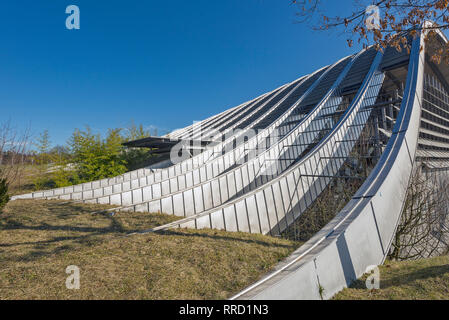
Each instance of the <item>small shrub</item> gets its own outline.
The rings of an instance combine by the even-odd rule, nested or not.
[[[10,198],[9,199],[8,190],[8,184],[5,178],[0,178],[0,211],[6,205]]]

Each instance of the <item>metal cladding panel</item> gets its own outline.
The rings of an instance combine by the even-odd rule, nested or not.
[[[162,210],[162,213],[169,214],[174,214],[173,209],[172,200],[170,196],[169,198],[165,198],[161,199]]]
[[[224,167],[227,168],[232,165],[229,154],[228,152],[223,158],[224,163]]]
[[[82,192],[74,192],[76,193],[72,193],[72,195],[71,199],[74,200],[82,200]]]
[[[82,194],[82,199],[89,199],[93,197],[93,191],[91,190],[87,191],[83,191]]]
[[[243,179],[241,169],[234,171],[235,175],[235,181],[237,190],[241,190],[242,189],[244,184],[243,183]]]
[[[259,218],[259,214],[255,196],[253,196],[246,199],[245,198],[246,204],[246,206],[248,214],[248,218],[250,226],[250,232],[253,233],[261,233],[260,223]]]
[[[268,188],[263,191],[265,195],[266,204],[269,218],[269,220],[272,230],[272,234],[278,234],[280,233],[279,228],[278,226],[279,222],[277,215],[273,194],[272,188]]]
[[[181,193],[177,194],[174,194],[173,197],[174,214],[184,213],[185,212],[184,207],[183,194]]]
[[[122,197],[122,194],[114,194],[110,196],[109,197],[110,203],[112,204],[116,204],[121,205],[122,203],[122,199],[121,201]]]
[[[152,187],[152,197],[153,199],[160,198],[162,196],[161,192],[161,188],[159,184],[153,184]]]
[[[229,194],[228,193],[229,198],[233,198],[236,194],[236,188],[235,175],[233,174],[228,174],[227,177],[227,183]]]
[[[203,182],[208,180],[207,178],[207,174],[206,169],[203,165],[202,168],[201,166],[199,170],[200,174],[200,181]]]
[[[94,188],[92,197],[95,198],[102,197],[103,195],[103,189],[95,189]]]
[[[178,177],[178,190],[182,190],[186,188],[186,180],[185,176],[181,177]]]
[[[210,184],[206,184],[201,188],[203,189],[204,205],[204,210],[209,210],[213,208],[213,198],[212,194],[211,185]]]
[[[65,187],[64,189],[64,193],[70,193],[74,192],[74,187],[72,186],[70,187]]]
[[[223,230],[225,229],[224,219],[222,210],[220,210],[211,213],[212,228],[214,229]]]
[[[195,220],[192,220],[181,224],[180,227],[181,228],[188,228],[192,229],[196,228],[196,225]]]
[[[381,69],[384,70],[388,70],[392,68],[395,68],[399,66],[407,64],[409,60],[409,55],[407,51],[408,50],[403,50],[399,51],[395,48],[390,47],[385,50],[384,58],[381,64]]]
[[[128,191],[121,194],[121,205],[131,205],[133,203],[132,198],[132,192],[130,191]]]
[[[297,100],[303,96],[306,92],[327,70],[327,68],[325,68],[316,73],[303,81],[296,83],[288,90],[288,94],[283,97],[276,109],[270,111],[270,113],[268,109],[262,109],[256,116],[261,114],[265,114],[265,118],[254,126],[252,128],[259,129],[264,129],[274,122],[274,120],[288,110]],[[249,120],[240,126],[242,129],[247,123]]]
[[[218,172],[220,172],[220,173],[224,171],[225,169],[224,165],[222,161],[219,161],[218,164]]]
[[[269,216],[265,202],[264,196],[263,192],[260,192],[256,193],[256,202],[259,214],[261,228],[261,232],[262,234],[266,234],[270,233],[270,229],[271,229],[269,220]]]
[[[322,254],[315,259],[316,270],[321,286],[324,290],[322,295],[333,294],[333,292],[328,293],[325,291],[329,291],[329,288],[338,288],[339,290],[343,289],[345,285],[348,285],[356,279],[354,270],[352,270],[352,266],[348,263],[348,258],[350,254],[347,248],[346,239],[345,241],[344,234],[339,240],[334,242],[322,250]]]
[[[177,178],[174,178],[170,179],[170,191],[171,193],[176,192],[179,190],[177,180]]]
[[[212,164],[213,172],[214,176],[217,176],[219,174],[220,170],[218,162],[213,162]]]
[[[195,207],[194,203],[193,190],[191,189],[184,192],[183,191],[184,203],[185,216],[190,216],[195,214]]]
[[[164,180],[166,181],[162,181],[161,184],[162,196],[165,196],[170,194],[170,185],[169,180]]]
[[[201,217],[200,216],[197,220],[196,218],[196,228],[199,229],[211,228],[210,217],[209,215],[206,215]]]
[[[373,198],[372,203],[374,211],[378,221],[379,232],[385,246],[389,246],[391,235],[394,233],[397,221],[392,222],[389,216],[393,212],[401,212],[406,196],[406,190],[397,188],[397,183],[407,186],[411,175],[413,163],[411,162],[406,145],[404,144],[398,154],[398,158],[393,165],[390,176],[386,177],[386,181],[377,193],[377,197]],[[392,194],[396,201],[384,201],[385,197],[391,198]]]
[[[300,267],[304,271],[300,273],[287,270],[281,274],[284,276],[283,281],[270,283],[270,290],[261,290],[254,296],[250,295],[244,296],[244,299],[265,300],[322,300],[319,292],[320,286],[317,280],[317,276],[314,261],[309,261]]]
[[[71,200],[71,196],[73,195],[70,194],[64,194],[66,195],[62,195],[58,198],[61,200]]]
[[[243,187],[249,186],[248,185],[250,181],[249,178],[248,168],[247,165],[243,165],[241,169],[242,180],[243,182]]]
[[[101,185],[100,181],[95,181],[93,182],[92,183],[92,189],[97,189],[101,187]]]
[[[211,188],[213,196],[213,203],[215,207],[219,206],[221,202],[221,195],[219,181],[215,180],[212,180],[211,183]]]
[[[190,158],[187,162],[187,171],[191,171],[193,168],[193,166]]]
[[[342,83],[339,90],[349,91],[347,90],[352,91],[362,83],[369,71],[375,58],[377,53],[375,49],[371,49],[362,53],[359,59],[355,62],[350,71],[348,75]]]
[[[226,231],[233,232],[237,232],[238,230],[237,226],[236,215],[235,211],[234,206],[230,206],[223,209],[224,211],[224,215],[225,227]]]
[[[290,193],[287,184],[287,180],[288,179],[284,178],[279,181],[279,182],[282,194],[282,199],[279,200],[283,201],[284,207],[284,211],[286,215],[291,209],[291,205],[294,205],[290,196]],[[289,223],[292,220],[288,221],[288,220],[285,222]]]
[[[151,187],[149,186],[147,186],[142,189],[143,191],[142,190],[143,196],[143,201],[148,201],[152,199],[151,191]]]
[[[196,213],[200,213],[204,211],[203,195],[201,186],[193,189],[194,198],[195,204],[195,211]]]
[[[134,211],[137,212],[146,212],[150,211],[148,209],[148,204],[146,203],[141,203],[143,204],[139,204],[134,207]]]
[[[127,182],[122,182],[121,185],[121,191],[129,191],[131,189],[131,185],[130,181],[125,181]]]
[[[119,193],[123,191],[122,186],[123,185],[118,184],[117,185],[113,185],[113,191],[114,195],[115,193]]]
[[[149,204],[148,205],[150,214],[151,213],[161,213],[161,202],[158,200],[147,203]]]
[[[183,162],[181,164],[181,170],[182,172],[186,172],[188,170],[187,165],[187,163]]]
[[[195,169],[194,171],[193,169],[193,184],[196,185],[200,183],[200,178],[199,169]]]
[[[248,221],[248,215],[246,205],[244,200],[241,201],[235,204],[235,208],[237,219],[238,227],[238,231],[243,232],[250,232]]]
[[[211,178],[215,175],[213,175],[213,166],[209,163],[207,163],[206,166],[206,175],[208,180],[213,179]]]
[[[132,191],[132,199],[133,203],[141,203],[143,201],[142,194],[142,189],[136,189]]]
[[[219,178],[221,200],[220,204],[225,202],[229,199],[228,188],[227,180],[226,176],[223,176]]]
[[[254,181],[255,177],[255,171],[253,163],[247,165],[248,170],[249,182],[250,182]]]
[[[322,98],[331,88],[332,84],[333,85],[345,68],[351,61],[351,56],[342,61],[330,72],[324,77],[319,86],[316,87],[306,99],[302,102],[300,106],[303,107],[317,104]]]
[[[192,187],[193,185],[193,172],[189,172],[186,176],[186,186],[188,187]]]
[[[284,230],[287,226],[285,220],[284,221],[285,215],[285,211],[283,203],[283,197],[280,186],[278,181],[278,183],[273,184],[273,188],[274,200],[275,205],[278,219],[279,219],[279,224],[280,230]]]
[[[382,217],[375,214],[370,205],[367,205],[362,212],[348,227],[344,235],[354,271],[357,278],[361,277],[365,273],[367,272],[367,267],[378,265],[379,263],[387,253],[388,241],[386,246],[382,244],[378,229],[378,222]]]
[[[170,167],[168,168],[169,176],[171,176],[171,177],[176,175],[175,169],[174,167]]]
[[[108,204],[110,201],[109,197],[105,196],[107,197],[101,197],[97,199],[99,201],[96,201],[100,204]]]

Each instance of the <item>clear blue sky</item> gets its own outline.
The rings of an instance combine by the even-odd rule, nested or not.
[[[1,32],[0,53],[0,121],[9,119],[20,128],[30,124],[33,133],[37,134],[45,129],[49,130],[53,144],[63,144],[75,128],[89,125],[98,132],[104,133],[109,128],[126,126],[132,120],[145,126],[159,128],[159,134],[191,124],[193,120],[200,120],[236,105],[330,63],[357,50],[346,46],[345,38],[326,32],[313,32],[308,26],[296,23],[295,10],[288,0],[237,0],[215,1],[208,0],[178,1],[129,0],[125,1],[75,0],[16,0],[2,2],[0,6],[0,28]],[[81,12],[81,30],[67,30],[65,26],[65,8],[72,3],[78,5]],[[338,8],[348,7],[352,0],[329,1],[332,11],[338,13]]]

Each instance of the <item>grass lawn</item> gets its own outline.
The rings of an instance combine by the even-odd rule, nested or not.
[[[440,299],[449,300],[449,256],[443,256],[434,258],[415,261],[397,262],[386,262],[385,265],[380,267],[380,289],[371,291],[367,290],[365,284],[366,276],[354,283],[349,289],[345,289],[334,297],[334,299],[343,300],[343,299],[358,300],[397,300],[410,299],[417,300]]]
[[[11,201],[0,215],[0,299],[221,299],[228,298],[261,277],[300,245],[296,242],[264,236],[208,230],[201,231],[185,230],[175,230],[163,233],[126,236],[130,232],[146,229],[176,220],[173,216],[143,213],[120,213],[116,214],[97,212],[108,207],[60,201],[24,201]],[[65,271],[68,265],[77,265],[80,269],[81,286],[79,290],[68,290],[64,284],[68,275]]]

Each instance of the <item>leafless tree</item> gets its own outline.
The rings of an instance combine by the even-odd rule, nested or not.
[[[26,160],[30,137],[29,127],[22,131],[20,131],[12,125],[10,120],[0,124],[0,179],[5,179],[9,184],[20,182],[23,172],[23,170]]]
[[[420,167],[416,171],[413,176],[409,186],[407,197],[399,225],[391,246],[390,258],[396,260],[410,260],[430,257],[443,254],[447,254],[449,249],[449,230],[447,229],[449,216],[449,172],[433,172],[425,169],[425,167]]]
[[[420,31],[425,31],[427,41],[436,42],[436,30],[444,31],[449,29],[449,16],[448,12],[449,0],[380,0],[374,1],[354,0],[352,10],[348,9],[347,15],[335,16],[328,12],[326,5],[328,1],[318,0],[289,0],[296,6],[299,23],[309,23],[314,30],[340,30],[346,37],[348,45],[352,47],[354,40],[366,47],[372,44],[380,49],[392,46],[401,51],[403,46],[407,46],[407,39],[409,35],[414,36]],[[443,61],[449,64],[449,44],[441,44],[437,52],[432,55],[432,60],[439,63]],[[432,21],[434,24],[425,24],[426,21]]]

